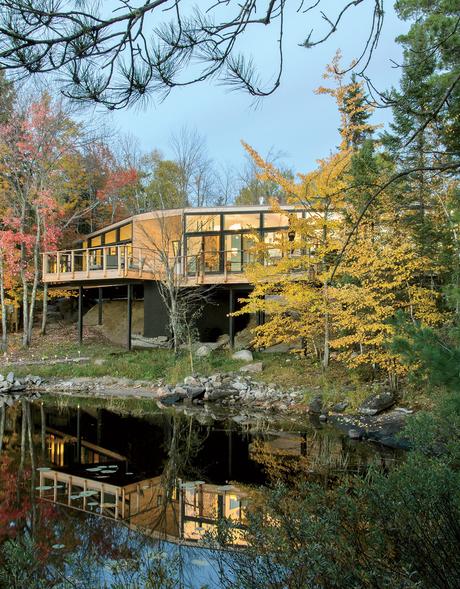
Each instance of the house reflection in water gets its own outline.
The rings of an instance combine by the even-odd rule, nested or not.
[[[76,510],[121,521],[133,529],[153,537],[170,541],[202,542],[207,534],[215,532],[219,521],[224,517],[233,527],[232,540],[234,544],[243,544],[243,529],[245,517],[246,494],[233,485],[221,485],[209,484],[202,481],[175,481],[172,489],[166,488],[164,479],[161,475],[147,478],[131,470],[127,458],[110,450],[47,427],[47,440],[48,458],[54,468],[41,468],[38,494],[41,499]],[[65,466],[68,457],[78,459],[70,466]]]
[[[135,473],[125,470],[125,463],[108,462],[103,465],[87,464],[78,469],[41,469],[38,491],[40,499],[81,511],[123,521],[131,528],[142,532],[150,536],[170,541],[202,541],[208,533],[215,531],[219,520],[225,517],[235,529],[231,539],[237,544],[243,544],[244,507],[246,495],[231,485],[218,486],[200,481],[190,482],[178,481],[170,493],[165,487],[161,476],[141,480]]]

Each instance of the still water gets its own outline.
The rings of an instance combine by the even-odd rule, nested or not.
[[[387,467],[396,458],[392,451],[350,440],[331,428],[315,422],[278,421],[264,416],[248,417],[167,411],[145,404],[134,412],[128,405],[118,409],[115,403],[89,401],[80,405],[38,400],[33,402],[25,401],[1,408],[0,537],[2,548],[0,567],[13,567],[16,549],[27,563],[21,567],[21,578],[13,583],[11,570],[0,576],[0,587],[42,587],[38,582],[41,576],[49,581],[46,587],[145,587],[184,588],[219,587],[215,550],[208,549],[223,520],[232,528],[232,549],[244,549],[246,517],[259,488],[281,481],[289,485],[301,479],[330,481],[346,472],[365,472],[369,464],[377,462]]]

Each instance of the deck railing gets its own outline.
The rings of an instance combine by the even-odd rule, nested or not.
[[[243,274],[246,268],[257,261],[272,265],[281,258],[280,250],[274,248],[263,253],[257,253],[253,249],[245,250],[234,249],[224,250],[201,251],[197,254],[179,255],[167,258],[160,252],[145,248],[134,247],[130,244],[103,246],[93,248],[47,252],[43,253],[43,281],[65,282],[75,280],[84,280],[114,278],[160,279],[165,272],[173,270],[175,276],[185,278],[188,282],[194,280],[198,283],[203,281],[205,277],[220,276],[225,283],[229,275]],[[292,252],[291,256],[297,257],[299,252]]]

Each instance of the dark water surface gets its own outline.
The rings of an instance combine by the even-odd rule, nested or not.
[[[365,472],[369,464],[377,462],[386,468],[397,458],[392,451],[351,440],[332,429],[313,422],[278,421],[269,417],[216,416],[203,412],[189,415],[160,410],[153,404],[134,409],[126,405],[118,409],[115,403],[88,401],[74,406],[54,401],[23,401],[1,409],[0,434],[3,428],[0,481],[0,543],[19,542],[30,555],[28,562],[37,559],[37,567],[31,575],[49,575],[63,582],[52,587],[101,587],[119,582],[119,587],[219,587],[214,564],[207,546],[223,517],[234,529],[234,542],[244,547],[244,528],[247,511],[258,488],[280,480],[289,485],[304,479],[331,480],[348,472]]]

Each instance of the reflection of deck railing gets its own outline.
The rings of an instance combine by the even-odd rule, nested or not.
[[[73,509],[106,518],[123,521],[129,526],[150,536],[177,542],[193,543],[203,541],[207,533],[214,532],[220,519],[224,519],[231,524],[234,531],[232,535],[232,544],[241,545],[245,543],[244,530],[246,518],[247,494],[232,485],[219,486],[205,483],[201,481],[189,482],[176,481],[175,489],[170,497],[163,485],[161,476],[128,482],[127,478],[134,473],[116,473],[114,464],[94,465],[78,473],[44,468],[40,468],[40,485],[37,489],[40,499]],[[99,469],[103,473],[113,470],[113,473],[95,478]]]
[[[166,259],[160,252],[145,248],[133,247],[131,244],[107,246],[76,250],[66,250],[43,253],[43,282],[66,282],[117,278],[162,279],[167,271],[173,270],[175,276],[187,283],[202,283],[207,279],[211,282],[228,282],[231,276],[236,277],[240,276],[240,281],[247,282],[242,275],[247,267],[256,262],[262,262],[267,265],[272,265],[280,260],[281,254],[277,248],[268,249],[264,252],[257,252],[253,249],[243,250],[238,249],[203,251],[195,254],[181,255]],[[296,257],[300,255],[296,252],[289,255],[289,257]]]

